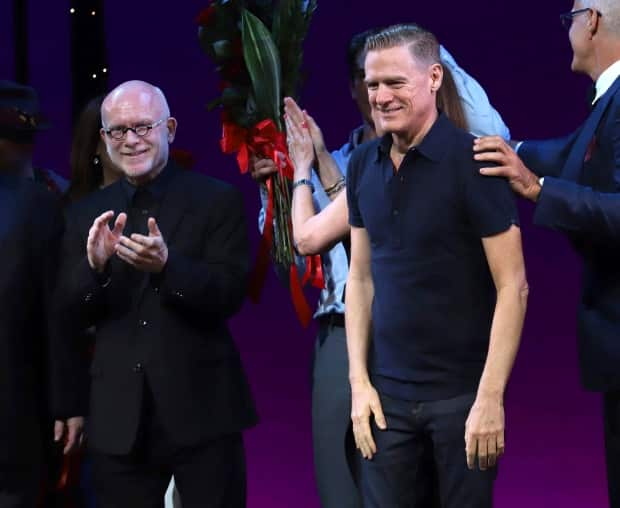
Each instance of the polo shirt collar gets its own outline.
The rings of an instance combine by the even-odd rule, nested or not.
[[[444,113],[440,111],[437,119],[420,144],[414,147],[422,156],[434,162],[440,161],[445,151],[446,142],[450,123]],[[377,162],[382,155],[389,157],[390,150],[393,142],[391,134],[386,134],[381,139],[378,146]]]

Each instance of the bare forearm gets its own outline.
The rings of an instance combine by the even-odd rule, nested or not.
[[[349,362],[349,377],[351,384],[358,382],[367,382],[369,378],[368,374],[367,363],[368,350],[370,342],[371,316],[371,305],[374,293],[374,289],[371,278],[362,279],[349,277],[347,281],[347,295],[345,316],[346,320],[346,331]]]
[[[528,291],[526,282],[506,286],[498,290],[497,299],[490,337],[490,342],[485,367],[482,374],[478,390],[478,395],[502,397],[518,350],[523,323],[526,310]]]
[[[317,154],[317,171],[321,184],[324,189],[329,189],[338,183],[343,177],[343,175],[332,155],[327,151],[325,150]],[[329,196],[332,201],[336,198],[337,194]]]
[[[292,197],[291,214],[291,218],[292,222],[294,239],[298,249],[303,248],[304,239],[308,237],[311,226],[308,222],[315,214],[315,210],[312,198],[312,191],[310,186],[306,185],[300,185],[294,189]]]
[[[293,198],[293,233],[297,251],[304,255],[312,255],[324,252],[328,250],[351,231],[347,221],[348,211],[345,194],[343,194],[324,209],[315,214],[313,201],[308,189],[296,188]]]

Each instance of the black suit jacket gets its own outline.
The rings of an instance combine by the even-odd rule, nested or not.
[[[598,391],[620,390],[620,77],[598,101],[580,130],[566,138],[543,142],[524,142],[518,153],[528,166],[546,176],[533,218],[537,224],[563,232],[569,236],[584,261],[582,295],[578,315],[578,334],[580,363],[583,383],[586,388]]]
[[[0,175],[0,463],[19,463],[32,464],[35,457],[40,456],[43,440],[52,436],[52,419],[80,415],[74,377],[79,366],[71,361],[76,359],[63,337],[49,333],[50,297],[57,269],[57,257],[63,226],[61,209],[55,197],[41,185]]]
[[[69,209],[63,246],[62,275],[58,291],[59,313],[78,320],[80,327],[96,325],[95,351],[92,365],[89,440],[94,449],[111,454],[128,454],[134,442],[140,418],[144,382],[147,381],[163,424],[179,446],[189,446],[249,427],[257,420],[251,395],[240,361],[226,322],[241,306],[246,291],[249,251],[241,194],[228,185],[202,175],[177,169],[170,162],[167,167],[166,189],[157,215],[157,222],[169,249],[168,262],[162,274],[142,274],[113,255],[108,265],[109,283],[104,287],[90,268],[86,256],[86,239],[94,219],[105,211],[128,212],[127,196],[121,181],[87,197]],[[129,287],[140,287],[132,296]]]

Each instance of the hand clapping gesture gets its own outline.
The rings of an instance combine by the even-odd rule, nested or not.
[[[116,251],[116,247],[119,241],[127,221],[127,215],[121,212],[116,219],[113,230],[109,228],[109,223],[115,213],[112,211],[107,211],[96,218],[89,231],[87,242],[87,256],[89,264],[92,269],[100,273],[104,270],[106,264],[110,258]]]
[[[116,246],[116,252],[118,257],[138,270],[146,272],[159,273],[163,270],[168,258],[168,248],[155,219],[151,217],[148,220],[148,228],[149,232],[148,236],[137,234],[132,234],[129,238],[125,236],[121,236],[119,241]]]
[[[312,166],[315,159],[315,155],[313,141],[309,131],[309,126],[306,114],[299,107],[292,98],[284,98],[285,108],[285,117],[289,154],[295,170],[294,180],[310,178]]]

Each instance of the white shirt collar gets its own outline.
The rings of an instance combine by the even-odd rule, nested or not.
[[[604,95],[614,82],[620,75],[620,59],[610,66],[600,75],[595,84],[596,91],[596,95],[592,103],[593,104],[603,95]]]

